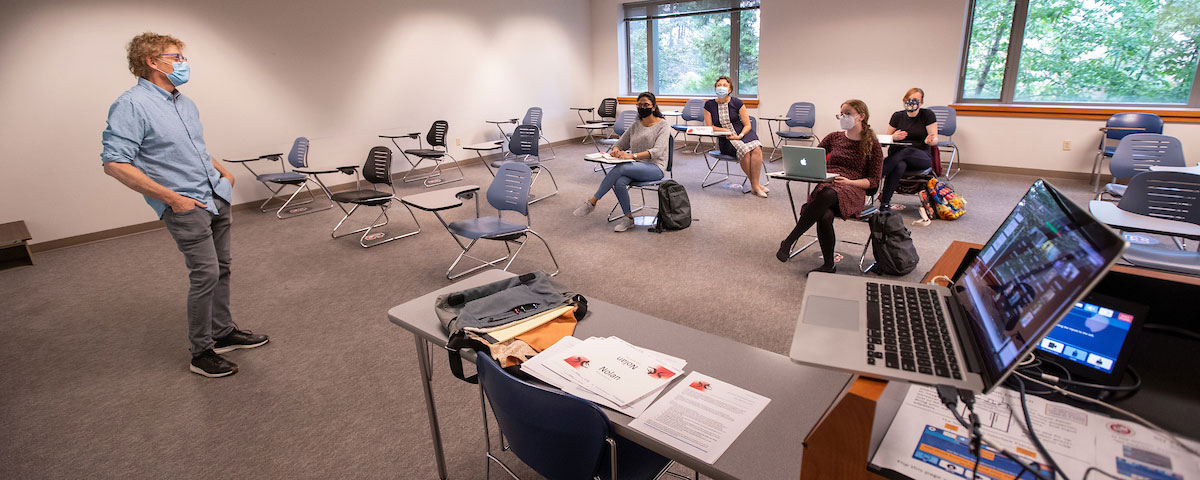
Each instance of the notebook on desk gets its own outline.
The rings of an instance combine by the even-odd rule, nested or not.
[[[585,159],[592,161],[609,164],[616,164],[627,163],[637,161],[634,159],[623,159],[614,157],[606,153],[598,152],[585,155]]]
[[[848,371],[872,377],[932,385],[943,384],[985,393],[994,389],[1084,295],[1088,293],[1120,255],[1128,242],[1042,180],[1035,181],[952,288],[875,278],[815,273],[809,275],[790,355],[797,362]]]

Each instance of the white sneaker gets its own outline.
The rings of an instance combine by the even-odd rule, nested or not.
[[[617,222],[614,227],[614,232],[623,232],[628,230],[632,228],[635,224],[633,219],[628,217],[622,216]]]
[[[591,213],[595,209],[595,205],[590,202],[585,200],[583,205],[578,208],[574,210],[573,215],[577,217],[583,217]]]

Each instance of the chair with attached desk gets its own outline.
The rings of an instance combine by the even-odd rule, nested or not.
[[[1200,252],[1187,251],[1186,241],[1181,239],[1200,240],[1200,175],[1176,172],[1150,172],[1138,173],[1131,180],[1119,203],[1094,200],[1089,203],[1089,212],[1099,220],[1119,230],[1167,235],[1176,239],[1179,250],[1171,250],[1141,245],[1129,245],[1122,257],[1133,265],[1200,276]]]
[[[1186,165],[1181,143],[1177,138],[1159,134],[1143,133],[1128,135],[1122,138],[1113,154],[1109,164],[1110,172],[1114,179],[1128,179],[1142,172],[1150,171],[1153,166],[1182,167]],[[1097,197],[1097,200],[1103,200],[1106,195],[1118,199],[1126,193],[1127,185],[1108,182]]]
[[[577,128],[584,129],[586,134],[583,143],[590,141],[596,142],[595,130],[602,132],[611,128],[616,119],[618,102],[616,98],[606,98],[601,101],[599,106],[595,108],[573,107],[583,124],[577,126]],[[582,116],[582,111],[589,111],[592,115],[591,120],[585,120]]]
[[[402,180],[405,182],[422,181],[424,186],[429,187],[439,184],[459,181],[463,180],[464,176],[460,165],[454,157],[448,153],[447,142],[448,122],[444,120],[439,120],[434,122],[426,135],[425,141],[430,146],[426,149],[420,137],[420,132],[416,132],[398,136],[384,135],[378,137],[391,140],[410,165],[410,170],[406,172]],[[448,157],[452,161],[459,174],[458,178],[450,180],[442,179],[441,163]],[[400,147],[397,140],[402,138],[418,139],[418,149],[404,149]],[[413,175],[425,160],[433,161],[434,165],[432,172]],[[413,162],[412,157],[417,157],[417,161]]]
[[[331,231],[331,238],[338,238],[356,233],[363,232],[359,242],[362,247],[368,248],[420,233],[420,227],[415,216],[409,207],[405,205],[417,226],[417,230],[386,238],[386,234],[378,233],[380,239],[372,239],[372,230],[376,228],[386,226],[390,220],[387,215],[387,210],[396,198],[391,173],[392,152],[388,147],[378,146],[371,149],[365,162],[361,169],[361,175],[372,187],[337,193],[330,198],[344,211],[345,215]],[[365,227],[339,234],[338,230],[361,206],[380,207],[380,214]],[[353,174],[360,171],[356,166],[338,168],[344,173]],[[379,190],[379,185],[386,185],[390,191]],[[351,210],[346,210],[344,204],[352,204]],[[381,218],[385,219],[383,223],[377,223]],[[356,188],[359,183],[356,178]]]
[[[528,165],[518,162],[509,162],[500,166],[486,194],[487,200],[498,211],[496,216],[481,216],[478,194],[479,187],[472,185],[442,189],[403,197],[401,201],[409,206],[434,213],[462,251],[448,269],[446,275],[448,279],[455,279],[507,260],[503,270],[508,269],[527,241],[529,235],[537,237],[546,247],[555,268],[551,275],[557,275],[559,266],[546,240],[530,228],[531,220],[528,210],[529,189],[532,182],[532,173]],[[470,250],[482,239],[504,242],[508,255],[494,260],[485,260],[469,255]],[[476,217],[447,223],[440,212],[461,206],[463,197],[475,197]],[[504,211],[516,212],[526,217],[525,224],[507,222],[501,217]],[[458,273],[453,272],[464,257],[477,261],[480,265]],[[514,253],[510,246],[515,243],[519,246]],[[469,239],[465,245],[463,239]]]
[[[662,178],[658,180],[642,182],[631,182],[627,187],[632,190],[636,189],[641,195],[641,204],[635,205],[631,205],[631,213],[637,212],[644,209],[649,208],[656,210],[659,208],[647,206],[646,195],[647,191],[657,192],[660,185],[664,182],[673,178],[674,144],[674,138],[670,137],[668,141],[668,157],[666,167],[666,175]],[[652,216],[640,216],[635,218],[635,225],[649,226],[654,224],[658,217]],[[619,203],[614,205],[607,219],[610,223],[620,218],[623,214],[616,214]]]
[[[685,148],[687,139],[687,128],[692,125],[688,122],[702,122],[704,118],[704,107],[705,99],[694,98],[688,100],[680,111],[680,118],[683,123],[672,125],[672,129],[676,131],[675,137],[683,133],[684,139],[680,148]],[[698,153],[699,145],[699,141],[693,153]]]
[[[489,479],[491,462],[495,462],[514,478],[519,478],[509,467],[491,452],[491,438],[488,427],[488,406],[512,452],[523,462],[544,477],[552,479],[657,479],[667,474],[684,479],[688,478],[667,471],[674,462],[614,433],[607,418],[600,408],[590,402],[562,392],[533,385],[517,378],[502,370],[494,360],[480,354],[476,359],[479,382],[487,467],[485,471]]]
[[[937,120],[939,141],[937,145],[937,150],[949,149],[951,156],[945,168],[945,178],[949,181],[961,170],[961,166],[957,171],[953,169],[959,150],[952,138],[957,128],[956,111],[953,107],[945,106],[932,106],[927,108],[935,114]]]
[[[544,199],[557,194],[559,189],[551,171],[545,167],[539,156],[539,130],[536,126],[523,124],[517,126],[509,136],[508,146],[510,157],[490,162],[488,170],[495,177],[496,173],[492,168],[499,169],[502,165],[512,162],[521,163],[529,167],[534,173],[531,183],[535,185],[543,170],[549,175],[554,187],[554,191],[539,197],[531,198],[527,201],[530,205]]]
[[[223,160],[229,163],[239,163],[251,173],[271,194],[259,207],[260,212],[266,213],[272,209],[266,207],[288,185],[297,188],[276,211],[277,218],[285,219],[329,209],[334,206],[330,193],[317,175],[333,171],[316,171],[308,170],[307,158],[309,149],[309,140],[304,137],[299,137],[294,140],[292,148],[288,154],[286,163],[281,163],[282,172],[259,174],[250,167],[249,163],[261,160],[281,161],[282,153],[264,155],[256,158],[239,160]],[[303,208],[290,209],[289,206],[298,206],[313,202],[316,198],[308,184],[310,180],[316,181],[329,200],[329,205],[317,209]],[[302,190],[307,190],[309,196],[308,200],[292,203]],[[288,164],[293,168],[288,171]],[[275,184],[278,188],[271,188]]]
[[[1101,136],[1092,169],[1093,183],[1096,190],[1100,189],[1100,178],[1102,174],[1103,162],[1104,158],[1111,158],[1117,147],[1109,141],[1119,141],[1128,135],[1139,133],[1163,133],[1164,121],[1157,115],[1150,113],[1124,112],[1112,115],[1107,121],[1105,126],[1100,128]]]
[[[731,177],[741,177],[744,179],[742,183],[742,193],[746,194],[751,192],[746,186],[748,179],[745,174],[734,173],[729,167],[730,163],[738,163],[739,159],[734,155],[726,155],[718,149],[705,152],[704,158],[709,169],[709,171],[702,181],[702,188],[706,188],[710,186],[715,185],[729,179]],[[715,173],[716,168],[722,164],[726,165],[724,175],[722,178],[709,182],[709,178]],[[752,116],[749,119],[751,128],[751,132],[757,133],[757,118]],[[762,172],[766,179],[764,185],[769,184],[770,176],[766,174],[765,167]]]
[[[547,144],[545,145],[551,149],[551,156],[541,160],[551,160],[557,157],[550,141],[544,136],[542,124],[543,112],[543,108],[534,106],[529,108],[521,121],[521,125],[532,125],[537,128],[538,137]]]
[[[633,110],[625,110],[618,113],[612,128],[614,134],[614,138],[599,139],[596,143],[597,152],[607,152],[599,147],[601,144],[611,148],[619,142],[619,137],[623,135],[637,119],[637,111]]]
[[[784,123],[789,129],[776,132],[776,140],[774,146],[776,148],[790,141],[807,141],[810,146],[816,145],[817,141],[814,129],[816,119],[815,112],[815,104],[808,102],[795,102],[790,106],[786,115],[788,119]],[[803,130],[794,130],[798,128]]]

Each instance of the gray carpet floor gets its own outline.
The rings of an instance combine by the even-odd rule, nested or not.
[[[443,273],[459,250],[431,213],[417,212],[421,234],[371,249],[360,249],[355,238],[331,239],[328,231],[342,216],[337,208],[284,221],[253,211],[236,213],[233,235],[233,314],[241,327],[272,336],[268,346],[228,355],[242,369],[235,376],[213,380],[189,373],[185,320],[186,268],[167,231],[159,230],[35,255],[36,266],[0,271],[0,410],[0,478],[330,478],[436,478],[412,337],[386,320],[386,309],[448,284]],[[532,226],[547,239],[561,266],[560,281],[588,295],[768,350],[786,354],[808,271],[820,264],[816,246],[783,265],[772,256],[778,244],[793,224],[784,184],[773,182],[770,199],[762,199],[719,186],[698,188],[706,169],[700,155],[677,154],[675,178],[688,188],[696,222],[687,230],[654,235],[644,228],[616,234],[602,216],[616,201],[610,193],[590,217],[574,218],[570,212],[595,189],[602,176],[580,158],[593,147],[575,144],[556,147],[557,159],[548,161],[562,192],[531,207]],[[965,171],[952,182],[969,202],[967,215],[956,221],[909,227],[923,261],[907,279],[919,279],[952,240],[984,242],[1030,184],[1031,177]],[[435,356],[435,384],[452,478],[484,478],[478,394],[474,387],[451,379],[442,356]],[[512,267],[517,272],[552,268],[544,247],[532,241]],[[865,223],[837,221],[838,238],[863,242],[869,233]],[[840,272],[855,272],[860,247],[839,242]],[[1092,195],[1083,182],[1054,180],[1074,200],[1085,203]],[[487,185],[492,179],[481,164],[466,168],[467,182]],[[403,209],[393,209],[393,231],[412,226]],[[474,210],[466,207],[446,213],[448,220],[470,217]],[[398,186],[401,195],[425,191],[418,183]],[[544,175],[534,187],[537,194],[547,192],[551,183]],[[503,252],[500,245],[484,245],[483,252]],[[897,197],[915,207],[916,197]],[[915,220],[914,207],[903,214]]]

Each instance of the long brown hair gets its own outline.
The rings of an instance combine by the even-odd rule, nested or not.
[[[863,101],[856,99],[851,99],[844,102],[842,105],[847,105],[863,116],[861,124],[862,130],[862,137],[859,142],[860,150],[865,161],[870,156],[878,140],[875,133],[871,128],[869,124],[869,112],[867,106]]]

